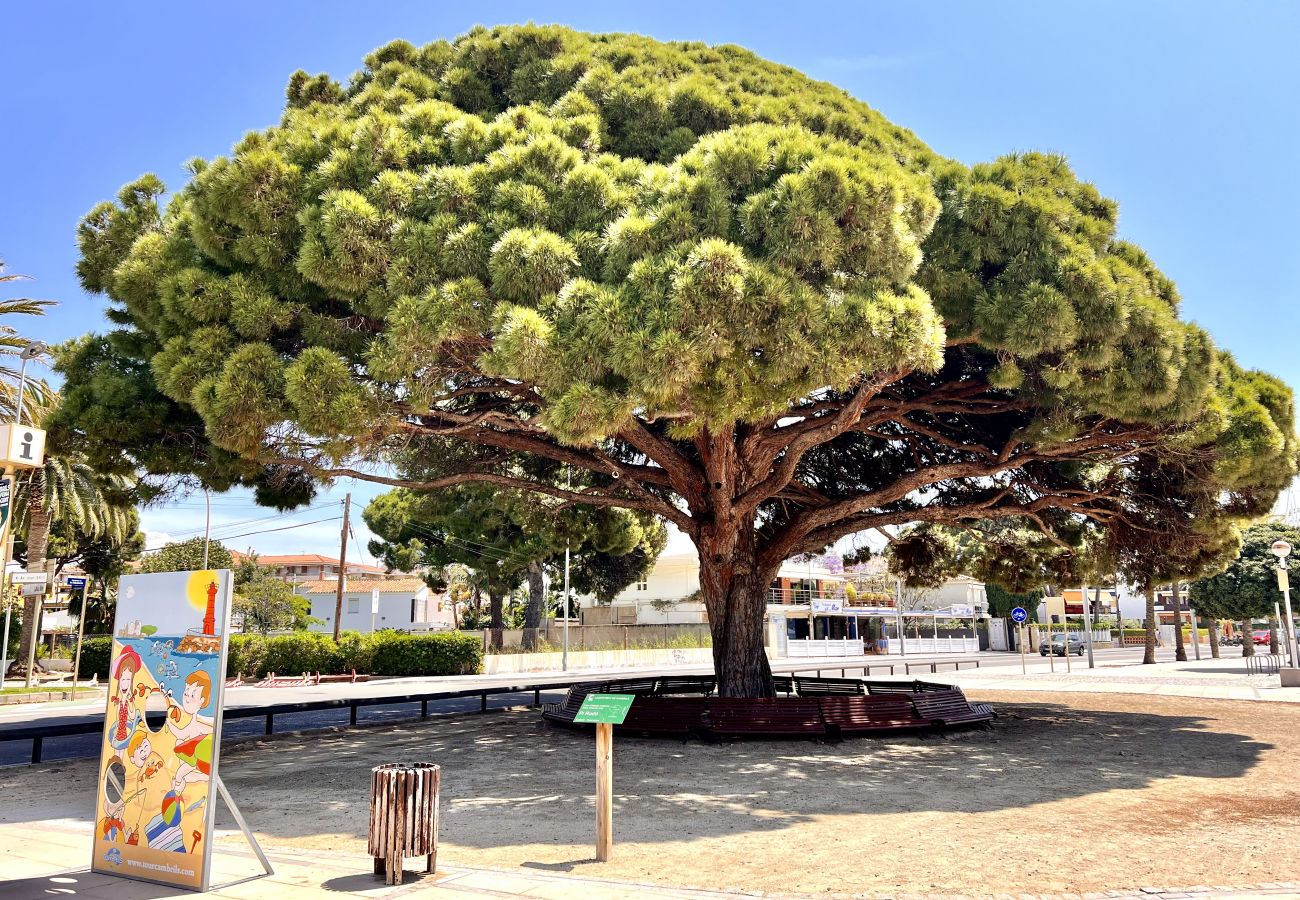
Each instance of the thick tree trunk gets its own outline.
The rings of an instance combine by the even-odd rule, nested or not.
[[[535,650],[537,646],[538,632],[541,624],[544,607],[544,586],[542,565],[540,561],[532,561],[527,568],[527,576],[529,588],[529,598],[525,611],[522,645],[525,650]]]
[[[1255,655],[1255,651],[1253,637],[1253,623],[1248,618],[1241,621],[1241,630],[1243,639],[1242,646],[1242,656],[1247,657]]]
[[[500,592],[489,589],[488,593],[490,624],[490,648],[498,651],[502,649],[503,643],[504,614],[503,605],[503,596]]]
[[[1208,633],[1211,655],[1213,659],[1220,659],[1220,644],[1219,625],[1218,620],[1211,618],[1208,624]]]
[[[1268,615],[1269,631],[1269,653],[1274,654],[1279,654],[1279,622],[1277,617],[1273,615]]]
[[[1156,664],[1156,648],[1158,632],[1158,621],[1155,608],[1156,598],[1154,587],[1148,587],[1146,591],[1146,605],[1144,629],[1144,651],[1143,664]]]
[[[752,525],[745,523],[743,527],[716,528],[699,545],[701,568],[701,593],[707,610],[712,638],[715,674],[718,680],[718,695],[725,697],[769,697],[775,694],[770,668],[764,647],[763,633],[768,589],[777,569],[761,570],[756,557]]]
[[[1182,630],[1181,601],[1178,582],[1174,580],[1171,584],[1171,601],[1173,606],[1175,639],[1175,661],[1187,661],[1188,658]]]
[[[29,489],[30,493],[28,501],[29,515],[27,550],[27,571],[36,572],[44,570],[50,527],[50,517],[44,506],[44,481],[38,468],[33,473]],[[25,677],[27,673],[27,662],[31,649],[37,640],[43,597],[39,595],[24,597],[23,616],[18,655],[9,668],[8,677]],[[37,672],[45,671],[38,661],[35,666]]]

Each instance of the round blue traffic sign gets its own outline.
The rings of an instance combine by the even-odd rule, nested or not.
[[[1028,617],[1027,611],[1021,607],[1017,607],[1012,610],[1011,615],[1012,620],[1017,623],[1022,623],[1026,621]]]

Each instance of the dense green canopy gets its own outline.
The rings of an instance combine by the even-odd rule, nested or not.
[[[267,502],[300,500],[311,488],[301,475],[360,474],[419,491],[477,482],[663,515],[697,542],[723,693],[770,691],[761,645],[762,595],[781,560],[864,528],[1016,517],[1055,538],[1088,522],[1141,537],[1173,500],[1143,487],[1151,471],[1184,472],[1234,428],[1242,454],[1234,504],[1258,509],[1295,470],[1290,390],[1224,360],[1201,329],[1179,320],[1177,290],[1139,249],[1116,238],[1116,207],[1054,155],[1017,153],[971,169],[940,157],[857,99],[740,49],[528,26],[485,29],[418,48],[399,41],[375,51],[347,85],[297,72],[280,125],[244,136],[229,157],[192,163],[193,179],[162,207],[163,184],[148,175],[90,212],[79,230],[85,287],[108,295],[119,330],[68,353],[66,421],[106,466],[264,485]],[[541,458],[588,471],[581,491],[534,479],[520,457]],[[1194,514],[1161,528],[1190,529]]]
[[[1240,553],[1222,573],[1190,583],[1188,594],[1189,602],[1201,615],[1221,619],[1247,621],[1272,615],[1274,606],[1281,598],[1276,572],[1278,560],[1269,550],[1273,542],[1283,539],[1300,549],[1300,529],[1277,523],[1258,523],[1244,530]]]

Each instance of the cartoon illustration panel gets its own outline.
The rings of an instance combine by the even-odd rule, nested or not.
[[[220,731],[220,717],[232,577],[228,570],[124,576],[120,581],[110,668],[109,695],[100,764],[93,868],[98,871],[197,889],[206,889]]]

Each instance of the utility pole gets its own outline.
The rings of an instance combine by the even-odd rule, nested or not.
[[[341,531],[341,541],[339,567],[336,595],[336,604],[333,635],[336,642],[340,639],[341,631],[341,619],[343,611],[343,599],[345,590],[347,542],[348,538],[351,495],[349,491],[345,496],[343,520]]]
[[[1095,668],[1093,641],[1093,620],[1091,614],[1091,602],[1088,597],[1088,591],[1085,583],[1081,588],[1082,609],[1084,618],[1084,625],[1086,633],[1086,645],[1089,669]],[[1067,637],[1066,653],[1068,657],[1069,650]]]
[[[211,514],[210,491],[205,487],[204,491],[206,508],[203,559],[202,567],[205,572],[208,568],[209,562],[210,527],[211,521]]]

